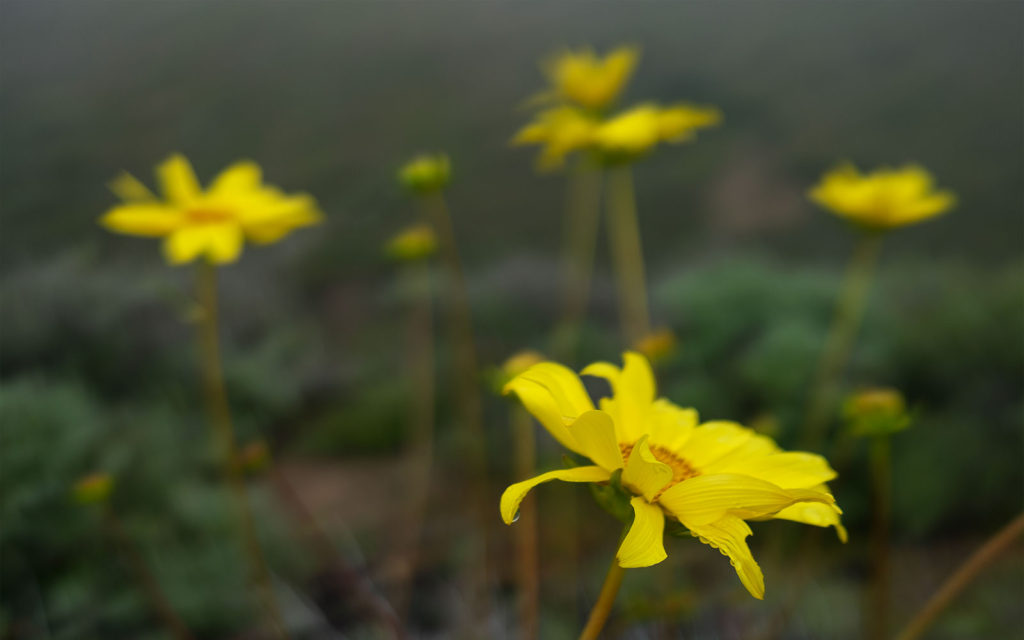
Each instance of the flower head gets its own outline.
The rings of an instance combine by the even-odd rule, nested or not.
[[[295,229],[319,223],[321,216],[312,197],[305,194],[287,195],[275,188],[263,184],[260,166],[247,160],[235,163],[220,173],[205,191],[200,185],[188,160],[176,153],[159,165],[156,172],[163,196],[162,201],[132,175],[124,173],[112,182],[111,188],[124,202],[110,209],[99,222],[112,231],[124,234],[164,238],[164,252],[169,262],[180,265],[202,257],[215,264],[231,263],[237,260],[245,239],[258,244],[274,243]]]
[[[84,505],[103,503],[107,501],[114,487],[113,477],[109,474],[100,472],[96,472],[85,476],[78,480],[73,486],[71,491],[73,499],[79,504]]]
[[[387,242],[385,249],[387,255],[396,260],[412,262],[422,260],[435,254],[438,246],[437,238],[431,226],[424,224],[420,224],[404,229]]]
[[[678,143],[691,140],[698,129],[718,124],[721,120],[721,113],[713,107],[697,107],[689,105],[678,105],[666,109],[653,104],[641,104],[604,121],[592,134],[592,143],[607,159],[629,161],[650,151],[660,142]]]
[[[564,102],[572,103],[590,110],[600,110],[610,105],[618,96],[629,79],[639,58],[639,51],[634,47],[623,46],[612,50],[602,59],[591,49],[584,49],[577,51],[566,50],[548,60],[543,67],[552,87],[552,97]]]
[[[646,357],[650,362],[655,363],[667,358],[675,352],[678,347],[678,340],[674,333],[669,328],[662,328],[651,332],[637,340],[633,346],[635,350]]]
[[[898,390],[889,388],[875,388],[861,391],[849,396],[843,404],[843,415],[852,434],[862,436],[888,435],[905,429],[910,426],[911,417],[907,410],[904,398]]]
[[[844,165],[824,175],[819,184],[808,193],[811,200],[853,223],[869,229],[886,230],[916,223],[948,211],[957,202],[954,194],[950,191],[934,189],[932,176],[923,168],[913,165],[894,170],[882,168],[869,174],[860,174],[853,165]]]
[[[693,535],[728,556],[742,583],[755,598],[764,598],[763,576],[744,539],[752,534],[746,520],[785,519],[823,527],[833,526],[845,540],[838,509],[824,484],[837,475],[822,457],[811,453],[782,451],[772,439],[732,422],[718,421],[699,424],[697,411],[657,398],[653,374],[646,358],[627,351],[622,368],[603,362],[590,365],[581,374],[607,379],[613,392],[595,408],[576,373],[554,362],[538,363],[508,383],[505,393],[515,393],[530,413],[566,448],[593,461],[591,465],[548,472],[508,487],[501,498],[500,511],[505,523],[513,522],[520,503],[533,486],[551,480],[591,483],[619,482],[629,494],[634,520],[616,555],[621,567],[642,567],[659,563],[667,557],[662,540],[667,520],[681,522]]]
[[[511,142],[516,145],[538,144],[543,147],[538,160],[538,167],[542,170],[549,170],[559,168],[564,164],[565,157],[572,152],[587,148],[592,140],[592,135],[599,122],[595,117],[578,108],[567,106],[560,106],[543,110],[528,124],[518,132]]]
[[[406,188],[419,193],[430,193],[439,191],[449,184],[451,176],[451,170],[449,158],[444,154],[431,155],[427,154],[421,154],[410,161],[399,170],[399,180]]]

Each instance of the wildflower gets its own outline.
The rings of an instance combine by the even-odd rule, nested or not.
[[[639,339],[634,345],[635,350],[646,357],[652,363],[662,360],[674,353],[678,345],[678,341],[674,333],[669,328],[663,328],[647,334]]]
[[[399,172],[399,179],[403,186],[419,193],[429,193],[439,191],[449,183],[451,176],[450,159],[444,154],[431,155],[421,154],[403,166]]]
[[[125,202],[108,211],[99,222],[112,231],[124,234],[164,238],[164,253],[171,264],[183,264],[202,257],[216,264],[232,263],[239,257],[245,239],[258,244],[274,243],[295,229],[319,223],[321,216],[312,197],[306,194],[286,195],[277,189],[263,184],[260,166],[250,161],[239,161],[221,172],[204,192],[187,159],[176,153],[159,165],[156,171],[164,199],[160,199],[130,174],[124,173],[111,183],[111,189]]]
[[[243,470],[248,474],[257,474],[267,469],[271,463],[271,456],[266,440],[260,439],[249,443],[239,451],[238,460]]]
[[[938,215],[950,209],[956,202],[955,195],[949,191],[934,189],[932,176],[922,167],[910,165],[895,170],[883,168],[866,175],[861,175],[854,166],[847,164],[827,173],[809,193],[811,200],[855,224],[873,230],[886,230],[916,223]]]
[[[629,161],[652,150],[660,142],[678,143],[691,140],[696,130],[716,124],[722,119],[717,109],[679,105],[666,109],[653,104],[642,104],[619,114],[602,123],[592,134],[592,144],[610,160]]]
[[[418,261],[429,257],[435,254],[437,250],[437,238],[431,226],[424,224],[419,224],[407,228],[400,232],[387,243],[385,250],[388,256],[398,261]]]
[[[602,58],[598,57],[592,49],[573,51],[567,50],[548,60],[544,66],[544,70],[552,87],[551,93],[546,95],[561,101],[575,104],[589,110],[600,110],[608,106],[616,99],[631,76],[639,57],[639,51],[635,47],[623,46],[615,49]]]
[[[561,444],[595,464],[548,472],[508,487],[502,496],[499,510],[505,523],[513,522],[521,500],[535,485],[552,480],[591,483],[619,483],[629,494],[634,520],[617,553],[618,564],[624,568],[654,565],[667,557],[662,540],[667,518],[682,523],[693,535],[728,556],[745,588],[756,598],[764,598],[763,576],[744,539],[752,534],[746,520],[785,519],[818,526],[834,526],[841,539],[845,539],[838,508],[824,483],[837,476],[824,459],[811,453],[782,451],[771,439],[732,422],[718,421],[699,424],[696,409],[678,407],[665,399],[656,399],[653,374],[647,359],[636,353],[626,352],[623,368],[602,362],[590,365],[581,374],[604,378],[610,383],[613,396],[602,400],[596,410],[576,373],[552,361],[534,365],[506,386]]]
[[[107,501],[113,489],[113,477],[109,474],[100,472],[96,472],[83,477],[74,484],[71,491],[73,499],[79,504],[84,505],[103,503]]]
[[[539,168],[543,170],[555,169],[562,166],[568,154],[588,147],[592,140],[592,134],[599,121],[582,110],[569,106],[560,106],[541,111],[534,120],[519,131],[511,142],[516,145],[539,144],[543,146],[538,162]]]
[[[911,418],[906,408],[905,400],[899,391],[891,388],[876,388],[862,391],[848,397],[843,405],[843,415],[852,434],[861,436],[888,435],[906,429],[910,424]]]

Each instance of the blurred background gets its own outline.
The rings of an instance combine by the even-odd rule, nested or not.
[[[104,185],[123,169],[152,185],[152,168],[174,150],[188,155],[203,181],[240,157],[258,161],[270,183],[317,197],[327,222],[267,248],[248,247],[241,261],[222,270],[222,315],[227,383],[241,443],[267,442],[274,471],[254,468],[249,484],[280,599],[296,638],[390,637],[379,613],[393,596],[408,479],[409,406],[413,395],[406,362],[410,299],[381,246],[418,214],[395,180],[397,167],[418,151],[446,151],[454,167],[449,202],[467,274],[481,365],[494,368],[521,348],[545,349],[561,307],[560,266],[565,176],[534,172],[534,149],[510,148],[509,139],[530,116],[522,104],[544,84],[537,62],[563,46],[638,44],[644,55],[622,102],[687,100],[721,107],[725,122],[685,146],[664,148],[636,165],[635,176],[655,325],[673,329],[680,346],[657,367],[662,394],[710,419],[743,420],[791,445],[853,241],[844,224],[810,204],[804,194],[823,171],[846,159],[863,168],[920,162],[960,198],[949,215],[889,235],[847,381],[850,388],[883,385],[901,389],[914,411],[915,426],[894,438],[894,615],[898,624],[985,538],[1022,510],[1024,396],[1024,5],[1014,2],[473,3],[469,2],[5,2],[0,5],[0,426],[0,636],[7,638],[166,638],[97,514],[68,497],[76,480],[98,470],[116,478],[112,508],[174,607],[200,639],[261,637],[203,416],[190,310],[192,272],[164,264],[156,242],[109,235],[96,220],[115,201]],[[768,599],[759,603],[744,593],[725,557],[693,541],[669,539],[667,562],[628,574],[608,636],[628,638],[746,638],[782,619],[780,638],[852,638],[861,635],[867,510],[864,451],[856,450],[833,486],[852,536],[847,546],[825,537],[806,590],[793,577],[796,524],[757,524],[751,544],[767,575]],[[452,637],[469,600],[458,579],[474,532],[460,510],[459,464],[448,382],[451,349],[438,329],[437,458],[405,626],[413,637]],[[574,637],[594,599],[621,528],[579,486],[545,486],[537,494],[542,565],[541,638]],[[1014,637],[1024,625],[1024,552],[1019,545],[948,610],[929,638]],[[509,402],[486,396],[493,601],[486,637],[516,636],[510,530],[497,518],[498,495],[511,481]],[[602,230],[593,295],[577,365],[620,356],[615,294]],[[560,467],[558,447],[538,429],[541,469]],[[337,556],[328,567],[307,538],[312,522]],[[567,503],[581,527],[560,527]]]

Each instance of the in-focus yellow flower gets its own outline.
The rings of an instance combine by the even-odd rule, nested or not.
[[[952,192],[944,190],[935,190],[932,176],[923,168],[911,165],[895,170],[884,168],[868,174],[860,174],[854,166],[847,164],[827,173],[818,185],[809,192],[811,200],[853,223],[873,230],[885,230],[916,223],[946,212],[955,205],[956,199]]]
[[[602,60],[591,48],[576,51],[566,50],[548,60],[543,68],[552,86],[551,97],[562,101],[576,104],[587,109],[597,111],[609,106],[618,96],[629,79],[639,58],[639,51],[636,47],[623,46],[612,50]]]
[[[631,160],[650,151],[660,142],[680,143],[692,139],[697,130],[717,124],[721,121],[721,112],[711,107],[696,107],[684,104],[664,109],[654,104],[641,104],[610,118],[595,129],[592,135],[593,145],[609,160]]]
[[[106,473],[98,472],[83,477],[75,483],[72,489],[72,498],[79,504],[84,505],[102,503],[107,501],[113,489],[114,482],[112,476]]]
[[[580,109],[568,106],[559,106],[544,110],[537,114],[534,120],[521,129],[511,141],[516,145],[526,145],[535,144],[542,145],[542,150],[538,160],[538,167],[543,170],[555,169],[562,166],[568,154],[586,148],[591,142],[593,133],[599,121],[593,116]]]
[[[910,426],[911,417],[907,410],[903,396],[898,390],[890,388],[875,388],[861,391],[849,396],[843,404],[843,415],[852,434],[862,436],[888,435],[905,429]]]
[[[448,156],[444,154],[421,154],[410,161],[399,170],[399,181],[407,188],[420,193],[429,193],[439,191],[449,184],[451,176],[451,168]]]
[[[623,369],[605,362],[590,365],[581,374],[606,378],[614,394],[595,408],[577,375],[564,366],[549,361],[535,365],[509,383],[504,391],[516,394],[531,414],[566,448],[593,461],[592,465],[552,471],[509,486],[501,497],[500,509],[503,520],[512,524],[521,501],[535,485],[552,480],[603,484],[616,478],[629,493],[634,519],[616,555],[619,565],[626,568],[654,565],[667,557],[662,540],[667,518],[679,521],[697,538],[728,556],[743,584],[755,598],[764,598],[764,578],[744,539],[752,534],[746,520],[785,519],[823,527],[834,526],[841,539],[846,539],[837,508],[824,483],[837,476],[823,457],[811,453],[782,451],[771,439],[735,423],[719,421],[698,424],[697,410],[679,407],[664,399],[657,398],[653,374],[646,358],[627,351]]]
[[[216,265],[236,261],[245,239],[260,244],[275,242],[295,229],[319,223],[322,217],[313,198],[306,194],[286,195],[276,188],[262,184],[261,168],[251,161],[241,161],[222,171],[206,190],[202,189],[188,160],[176,153],[159,165],[156,172],[163,196],[162,201],[132,175],[123,173],[111,183],[111,189],[125,202],[108,211],[100,220],[101,224],[112,231],[124,234],[164,238],[164,253],[172,264],[183,264],[202,257]]]
[[[419,224],[407,228],[400,232],[387,243],[385,250],[388,256],[398,261],[417,261],[430,257],[436,253],[438,244],[436,235],[432,227],[426,224]]]

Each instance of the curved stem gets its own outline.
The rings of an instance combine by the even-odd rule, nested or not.
[[[611,612],[616,597],[622,582],[624,570],[618,563],[616,558],[613,558],[603,584],[597,601],[592,609],[587,622],[578,640],[597,640]]]
[[[631,166],[621,165],[610,170],[608,184],[609,230],[611,249],[617,279],[623,337],[630,347],[650,332],[649,309],[643,253],[639,229]]]
[[[239,526],[242,544],[249,561],[253,579],[269,623],[279,638],[288,638],[273,588],[269,572],[258,537],[244,482],[224,380],[220,354],[219,339],[217,280],[216,268],[206,260],[199,263],[197,278],[197,294],[202,310],[199,326],[202,371],[206,405],[214,435],[223,460],[225,476],[233,501]]]
[[[923,634],[954,599],[961,592],[975,579],[980,572],[990,564],[1020,536],[1024,533],[1024,512],[1001,529],[954,572],[900,633],[896,636],[897,640],[914,640]]]
[[[842,376],[862,321],[867,295],[880,251],[882,236],[876,232],[865,232],[859,239],[846,271],[842,287],[808,404],[802,432],[802,440],[805,448],[813,450],[819,447],[840,390]]]

